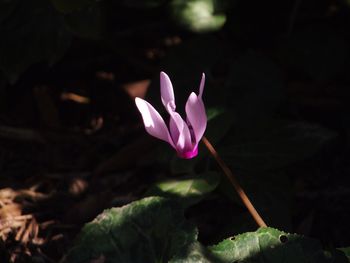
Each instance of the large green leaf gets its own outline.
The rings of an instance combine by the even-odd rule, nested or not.
[[[66,263],[78,263],[89,262],[102,256],[105,258],[105,263],[114,262],[132,263],[159,262],[168,262],[174,255],[178,253],[186,246],[191,244],[196,240],[197,234],[196,228],[185,220],[183,216],[183,209],[175,201],[159,197],[149,197],[132,203],[120,208],[113,208],[105,211],[90,223],[84,226],[74,246],[63,260]]]
[[[225,240],[214,246],[210,247],[211,252],[223,263],[230,263],[234,262],[249,263],[261,262],[268,263],[329,263],[347,263],[347,258],[343,255],[334,255],[323,251],[319,241],[295,234],[290,234],[271,228],[261,228],[255,232],[248,232]]]
[[[58,60],[64,53],[70,44],[70,35],[65,27],[61,17],[47,0],[42,0],[28,1],[13,0],[9,1],[0,1],[0,12],[4,15],[0,20],[0,34],[1,38],[0,45],[0,69],[11,82],[15,82],[20,74],[33,64],[40,62],[48,62],[48,64],[52,64]]]
[[[347,258],[341,251],[325,252],[317,240],[294,234],[290,234],[271,228],[261,228],[254,232],[249,232],[226,239],[218,244],[207,248],[197,242],[197,230],[183,218],[183,209],[176,201],[159,197],[149,197],[120,208],[113,208],[105,211],[94,220],[83,228],[74,246],[61,262],[66,263],[81,263],[101,260],[105,263],[119,262],[128,263],[149,263],[153,262],[162,263],[193,263],[197,262],[210,263],[230,263],[234,262],[249,263],[261,262],[272,263],[348,263]]]
[[[220,177],[218,173],[212,171],[208,171],[208,172],[187,178],[183,179],[175,179],[157,183],[145,194],[149,196],[154,195],[166,197],[178,198],[182,200],[182,204],[186,206],[190,205],[198,201],[202,198],[207,194],[213,191],[218,185],[220,181]]]

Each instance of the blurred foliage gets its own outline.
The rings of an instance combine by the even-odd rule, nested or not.
[[[187,1],[179,0],[172,0],[170,7],[170,11],[174,22],[194,32],[202,33],[206,32],[220,30],[218,29],[222,28],[226,21],[225,9],[229,2],[224,0],[191,0]]]
[[[193,205],[198,202],[205,197],[205,195],[215,190],[218,185],[220,181],[220,177],[218,173],[213,171],[207,171],[209,172],[198,174],[198,175],[187,178],[166,181],[157,183],[153,186],[146,192],[146,196],[160,196],[173,198],[181,200],[181,204],[185,206]]]

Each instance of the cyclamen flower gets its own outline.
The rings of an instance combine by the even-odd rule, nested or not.
[[[176,109],[174,93],[172,84],[167,74],[161,71],[160,76],[161,100],[163,104],[170,116],[168,127],[162,117],[152,105],[143,99],[137,97],[135,100],[136,105],[142,116],[146,131],[151,135],[157,138],[167,142],[176,150],[179,157],[187,159],[195,157],[198,153],[198,144],[202,137],[205,131],[207,122],[207,118],[204,105],[202,98],[205,80],[205,76],[203,72],[198,95],[192,91],[185,105],[186,117],[186,121],[175,111]]]

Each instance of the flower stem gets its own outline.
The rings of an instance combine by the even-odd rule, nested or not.
[[[257,211],[251,202],[241,186],[232,172],[226,164],[221,158],[215,149],[206,137],[202,136],[202,141],[209,151],[210,153],[214,158],[222,169],[224,173],[227,178],[231,183],[237,192],[239,196],[251,215],[254,219],[258,225],[260,227],[264,227],[268,226],[266,224]]]

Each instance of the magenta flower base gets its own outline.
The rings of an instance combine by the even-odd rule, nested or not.
[[[190,159],[198,155],[198,147],[193,150],[193,151],[181,153],[178,152],[178,156],[181,158],[186,159]]]

